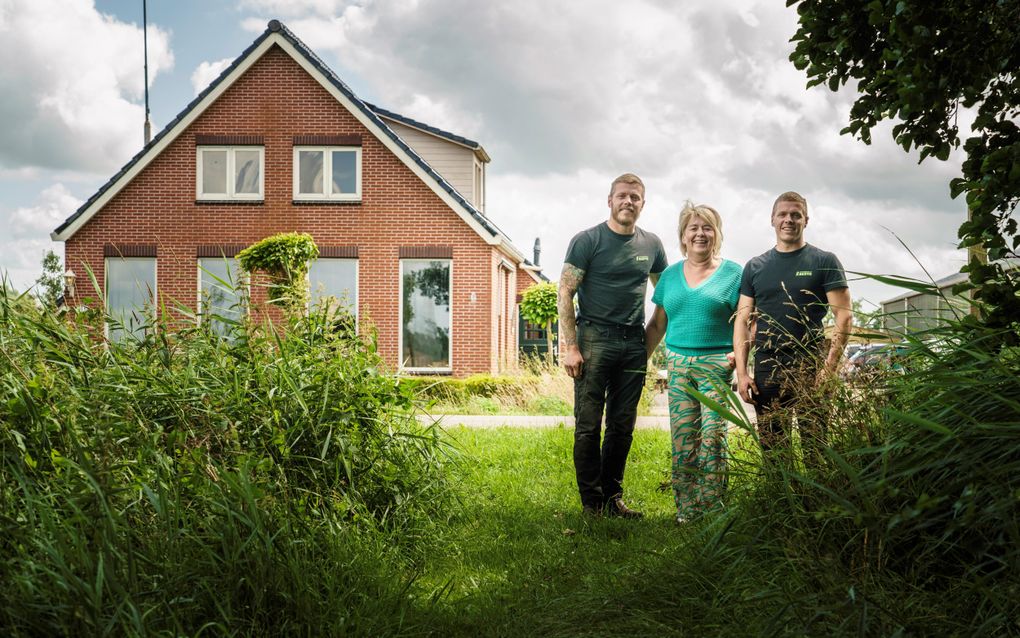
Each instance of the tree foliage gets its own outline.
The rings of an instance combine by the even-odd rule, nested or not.
[[[521,313],[525,320],[535,324],[544,326],[546,334],[547,350],[546,359],[551,363],[553,355],[552,323],[558,318],[558,308],[557,304],[558,288],[555,283],[546,282],[533,285],[524,291],[520,305]]]
[[[966,155],[961,176],[950,183],[952,197],[964,194],[971,216],[959,229],[960,247],[983,246],[991,262],[974,259],[962,270],[969,273],[975,299],[985,303],[988,325],[1007,327],[1020,315],[1020,286],[995,260],[1016,254],[1020,241],[1014,212],[1020,200],[1020,43],[1017,33],[1020,15],[1019,0],[872,0],[786,0],[799,11],[799,27],[792,39],[796,46],[789,59],[809,76],[808,87],[823,84],[833,91],[846,84],[855,84],[859,94],[851,110],[849,125],[841,131],[870,144],[872,127],[884,120],[896,120],[891,135],[904,150],[918,149],[921,161],[932,156],[944,161],[960,145],[959,110],[964,107],[976,112],[972,135],[962,144]]]
[[[308,298],[307,276],[310,262],[318,257],[319,250],[310,234],[293,232],[279,234],[268,237],[244,249],[236,255],[241,267],[250,272],[261,270],[267,273],[273,281],[269,293],[270,300],[282,302],[285,307],[293,310],[305,308]]]
[[[59,256],[52,251],[47,251],[42,261],[42,274],[36,280],[36,296],[45,308],[53,309],[57,308],[57,301],[64,291],[63,267]]]

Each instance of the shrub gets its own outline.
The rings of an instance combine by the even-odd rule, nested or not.
[[[573,406],[559,397],[545,395],[541,395],[532,399],[528,403],[528,411],[534,413],[546,415],[569,416],[573,414]]]
[[[269,291],[269,301],[278,302],[292,312],[302,312],[306,306],[309,296],[307,276],[310,262],[318,257],[319,251],[310,234],[292,232],[273,235],[249,246],[237,254],[238,261],[244,270],[251,272],[261,270],[268,274],[271,280]]]

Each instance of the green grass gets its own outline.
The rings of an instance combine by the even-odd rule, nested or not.
[[[733,617],[732,597],[741,593],[718,591],[716,582],[741,579],[740,561],[731,561],[719,550],[718,537],[731,522],[731,512],[713,516],[683,527],[675,526],[672,494],[658,490],[669,468],[669,434],[661,430],[637,430],[625,480],[627,503],[645,512],[644,520],[599,519],[594,521],[581,518],[571,459],[572,430],[562,427],[546,429],[453,429],[449,434],[461,451],[461,460],[453,468],[462,506],[456,512],[417,584],[423,598],[439,597],[442,601],[431,607],[427,624],[438,635],[558,635],[562,636],[661,635],[735,635],[746,616]],[[704,553],[703,546],[716,542],[716,549]]]
[[[765,479],[755,474],[757,460],[737,450],[727,508],[681,527],[674,525],[672,495],[658,489],[669,467],[669,439],[666,431],[637,430],[625,480],[628,503],[646,512],[642,520],[584,519],[580,514],[571,460],[572,430],[562,427],[543,429],[451,429],[447,434],[459,451],[459,460],[450,467],[459,502],[422,565],[412,592],[417,600],[404,628],[415,634],[445,636],[762,636],[1010,635],[1010,624],[990,610],[975,617],[992,619],[983,626],[971,625],[972,605],[990,606],[994,598],[948,600],[956,581],[917,583],[899,571],[877,568],[867,562],[868,535],[855,532],[841,541],[841,517],[811,503],[816,496],[789,477]],[[746,434],[730,434],[734,448],[746,448]]]

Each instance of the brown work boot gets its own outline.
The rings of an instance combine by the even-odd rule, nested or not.
[[[619,495],[610,499],[606,504],[604,508],[604,514],[608,517],[616,517],[632,519],[643,518],[643,513],[632,509],[628,507]]]

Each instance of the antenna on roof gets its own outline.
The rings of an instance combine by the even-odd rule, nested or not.
[[[144,62],[144,84],[145,106],[144,138],[144,142],[147,146],[151,139],[151,130],[148,91],[147,36],[147,1],[143,0],[143,40]]]

